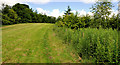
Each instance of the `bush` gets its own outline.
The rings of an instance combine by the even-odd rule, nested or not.
[[[58,35],[60,37],[65,41],[65,43],[71,44],[76,50],[79,55],[82,59],[94,60],[94,62],[118,62],[118,48],[119,50],[118,43],[118,32],[115,30],[109,29],[105,29],[99,28],[101,29],[92,28],[94,29],[90,28],[84,28],[76,30],[69,29],[64,27],[58,27],[57,29],[57,26],[55,31]]]
[[[63,27],[64,25],[62,21],[59,21],[55,23],[58,27]]]
[[[2,19],[2,24],[5,25],[9,25],[14,24],[8,20]]]

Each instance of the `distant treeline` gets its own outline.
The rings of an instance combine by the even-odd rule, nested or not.
[[[2,24],[4,25],[8,25],[22,23],[56,23],[57,25],[57,26],[61,27],[65,26],[72,29],[85,28],[89,28],[87,27],[94,28],[99,28],[101,27],[106,29],[107,28],[117,29],[120,30],[120,20],[119,15],[117,15],[113,14],[112,17],[110,17],[108,16],[112,13],[111,12],[113,6],[111,2],[97,2],[90,8],[92,13],[93,13],[93,16],[90,16],[89,14],[82,16],[78,16],[79,13],[77,11],[76,14],[71,12],[72,11],[69,5],[68,8],[65,12],[63,16],[59,16],[58,18],[50,16],[45,15],[47,14],[38,13],[31,8],[31,10],[29,6],[30,5],[22,4],[18,3],[12,6],[12,7],[8,5],[3,4],[2,7],[3,5],[2,11],[1,9],[2,13],[0,15],[2,15]]]
[[[2,13],[0,15],[2,15],[2,24],[4,25],[8,25],[22,23],[55,23],[56,22],[56,18],[51,16],[46,16],[48,15],[44,14],[39,13],[38,15],[37,11],[35,11],[31,8],[30,10],[30,7],[28,5],[24,4],[16,3],[18,4],[13,5],[12,7],[8,5],[2,4],[3,8],[2,9]]]

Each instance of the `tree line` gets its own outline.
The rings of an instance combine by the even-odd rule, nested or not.
[[[1,16],[2,14],[2,25],[8,25],[22,23],[55,23],[56,22],[56,18],[51,16],[47,16],[46,14],[37,13],[37,11],[35,11],[31,8],[30,10],[30,7],[28,5],[24,4],[16,3],[18,4],[13,5],[12,7],[8,5],[2,4],[3,7],[1,11],[3,13],[0,13]]]
[[[97,2],[90,8],[92,13],[93,13],[93,16],[91,16],[88,14],[87,14],[83,16],[78,16],[78,12],[74,13],[71,12],[71,9],[69,5],[66,11],[65,11],[63,16],[59,16],[58,18],[50,16],[48,16],[45,14],[37,13],[37,11],[34,11],[31,7],[30,9],[29,5],[23,4],[18,3],[12,6],[12,7],[8,5],[3,4],[2,7],[3,5],[2,11],[1,9],[2,13],[0,13],[1,16],[2,14],[2,24],[4,25],[8,25],[22,23],[56,23],[57,25],[57,26],[61,27],[65,26],[72,29],[85,28],[89,27],[92,28],[99,28],[101,27],[106,29],[107,28],[117,29],[120,30],[120,19],[118,13],[117,15],[113,14],[112,17],[110,17],[108,16],[112,13],[111,12],[113,6],[111,2]]]
[[[64,17],[61,17],[59,16],[56,23],[57,25],[57,26],[61,27],[65,26],[72,29],[85,28],[89,27],[92,28],[99,28],[97,29],[101,28],[105,28],[103,29],[109,28],[116,29],[120,30],[120,21],[119,14],[115,15],[114,13],[112,16],[113,17],[109,17],[112,11],[111,12],[112,8],[113,7],[114,7],[112,3],[110,2],[97,2],[90,8],[92,13],[93,13],[93,16],[91,16],[88,14],[87,14],[83,16],[78,16],[78,12],[75,13],[75,14],[71,12],[71,10],[70,6],[68,6],[67,11],[66,10],[64,14],[66,14],[62,16]]]

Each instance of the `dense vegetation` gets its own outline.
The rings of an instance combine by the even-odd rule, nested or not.
[[[44,13],[44,15],[40,13],[38,15],[37,11],[32,10],[32,7],[31,10],[29,6],[25,4],[20,4],[18,3],[12,6],[13,7],[3,4],[2,14],[1,13],[0,15],[2,15],[2,23],[4,25],[8,25],[20,23],[55,23],[56,19],[55,17],[45,15]]]
[[[69,28],[62,27],[64,28],[59,27],[55,27],[54,30],[60,38],[64,40],[64,44],[65,43],[71,46],[72,45],[76,50],[76,51],[79,55],[84,61],[87,60],[86,62],[119,62],[120,60],[119,51],[120,53],[119,49],[118,38],[118,34],[117,30],[108,29],[104,29],[100,28],[99,30],[96,28],[84,28],[76,30],[72,30]]]

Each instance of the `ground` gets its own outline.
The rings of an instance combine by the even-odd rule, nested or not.
[[[79,59],[78,55],[77,55],[72,47],[67,45],[68,44],[64,44],[62,40],[58,37],[57,37],[55,32],[53,30],[54,24],[42,23],[27,23],[23,24],[17,24],[13,25],[5,26],[2,27],[2,62],[7,63],[74,63],[79,62],[78,59]]]

